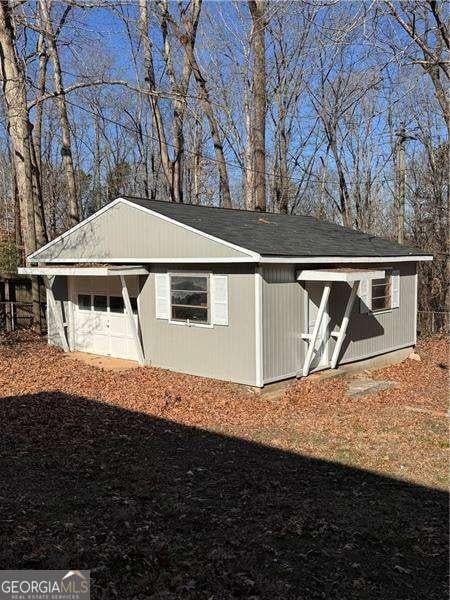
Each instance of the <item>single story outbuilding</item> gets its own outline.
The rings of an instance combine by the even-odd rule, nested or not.
[[[48,341],[68,351],[75,350],[131,359],[162,368],[261,387],[268,383],[414,346],[416,341],[417,297],[417,262],[433,258],[387,240],[305,216],[265,213],[153,201],[131,197],[117,199],[28,257],[29,266],[19,272],[43,276],[46,282],[48,307]]]

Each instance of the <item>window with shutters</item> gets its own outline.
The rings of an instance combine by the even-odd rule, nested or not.
[[[199,323],[205,324],[209,323],[209,279],[208,275],[170,275],[170,279],[171,321]]]
[[[359,290],[360,302],[360,313],[366,313],[372,312],[374,313],[388,310],[400,307],[400,274],[398,270],[385,270],[385,277],[371,280],[366,279],[361,281]]]
[[[381,310],[385,310],[391,308],[391,276],[390,274],[385,277],[381,279],[376,279],[372,280],[371,291],[371,308],[373,312]]]

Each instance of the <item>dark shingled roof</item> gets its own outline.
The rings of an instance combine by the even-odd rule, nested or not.
[[[324,257],[328,256],[351,257],[370,257],[423,255],[423,252],[381,238],[307,216],[265,213],[235,209],[229,209],[156,201],[126,196],[127,200],[203,232],[264,256],[303,257]]]

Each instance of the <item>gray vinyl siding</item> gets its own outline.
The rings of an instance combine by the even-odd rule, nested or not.
[[[415,342],[416,311],[415,294],[415,281],[416,267],[415,263],[399,263],[390,266],[400,271],[400,307],[382,312],[361,314],[359,308],[359,300],[355,302],[339,360],[340,364],[346,363],[362,359],[402,347],[413,346]],[[334,329],[338,330],[350,291],[350,285],[341,283],[332,285],[329,304],[330,312],[330,331]],[[330,356],[336,342],[333,338],[330,343]]]
[[[151,365],[181,372],[251,385],[256,385],[255,308],[255,281],[254,268],[246,265],[210,265],[180,266],[154,265],[149,276],[141,277],[140,307],[141,329],[145,358]],[[211,328],[171,323],[167,320],[155,318],[155,280],[154,273],[167,271],[211,272],[228,275],[229,324],[225,326],[215,325]]]
[[[275,379],[291,377],[296,374],[303,359],[303,347],[304,343],[301,339],[304,321],[304,304],[306,296],[304,288],[297,283],[295,277],[296,265],[265,265],[262,272],[263,282],[262,293],[262,300],[263,308],[262,312],[263,364],[263,378],[265,382]]]
[[[263,339],[263,378],[265,382],[294,376],[302,367],[307,349],[307,343],[301,339],[301,334],[306,332],[307,295],[303,286],[296,281],[295,273],[302,265],[281,265],[265,265],[263,269],[263,321],[262,325]],[[355,303],[339,360],[339,364],[355,361],[387,352],[402,347],[413,346],[415,342],[415,279],[416,267],[415,263],[399,263],[388,266],[400,270],[400,307],[381,313],[360,314],[358,297]],[[339,329],[351,286],[343,283],[333,283],[329,302],[330,320],[330,331]],[[387,265],[357,265],[363,268],[388,268]],[[330,342],[330,359],[336,342],[332,338]],[[305,265],[305,268],[315,268],[315,265]]]
[[[68,293],[67,276],[56,276],[52,287],[58,310],[61,316],[63,323],[68,323]],[[50,311],[47,303],[47,333],[49,345],[52,345],[62,347],[61,340],[53,316]],[[67,328],[64,329],[67,333]]]
[[[226,258],[245,257],[245,254],[228,246],[188,230],[183,227],[147,213],[139,208],[123,204],[117,204],[94,218],[38,254],[35,256],[41,261],[73,258],[75,262],[80,259],[134,259],[138,262],[146,258],[181,258],[185,259],[212,258]]]

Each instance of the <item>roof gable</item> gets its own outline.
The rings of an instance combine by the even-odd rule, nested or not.
[[[32,262],[102,262],[163,261],[169,259],[180,262],[198,262],[206,258],[213,259],[219,262],[234,261],[252,261],[256,258],[253,253],[186,225],[154,211],[123,199],[118,199],[37,251],[28,258]]]

